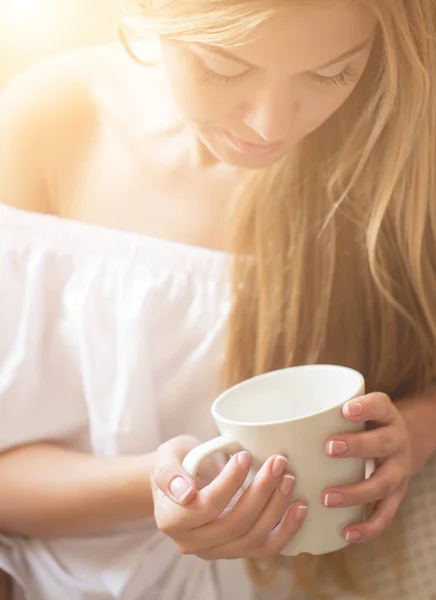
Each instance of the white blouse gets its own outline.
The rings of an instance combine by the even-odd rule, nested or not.
[[[127,453],[148,453],[165,441],[184,432],[204,440],[216,434],[209,410],[218,391],[224,331],[228,313],[228,257],[221,253],[111,230],[0,206],[0,451],[24,443],[49,440],[82,451],[109,457]],[[232,597],[247,600],[252,596],[242,564],[227,561],[216,566],[193,557],[179,555],[173,543],[158,531],[152,519],[89,539],[31,540],[2,536],[0,544],[0,567],[6,569],[25,588],[27,600],[156,600],[224,600]]]
[[[229,257],[222,253],[38,214],[27,213],[0,205],[0,418],[0,452],[19,444],[49,440],[77,450],[110,457],[128,453],[145,453],[155,450],[163,441],[183,433],[205,440],[217,433],[208,410],[219,389],[219,376],[223,355],[223,339],[229,311]],[[17,583],[13,600],[251,600],[256,596],[244,571],[243,561],[204,562],[193,556],[181,556],[170,539],[158,532],[153,518],[90,538],[44,540],[0,535],[0,567],[11,574]],[[411,484],[409,495],[403,505],[407,561],[404,582],[397,587],[385,556],[368,553],[371,557],[358,563],[370,586],[380,583],[382,600],[429,600],[436,595],[436,460],[431,460]],[[289,573],[284,574],[284,589],[289,590]]]

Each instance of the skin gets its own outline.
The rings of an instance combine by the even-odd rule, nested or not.
[[[199,246],[222,249],[226,230],[225,207],[242,169],[264,167],[275,161],[343,105],[363,71],[371,49],[326,71],[318,67],[374,35],[375,22],[356,2],[326,1],[289,5],[289,12],[262,27],[262,35],[243,46],[227,50],[258,67],[245,81],[231,86],[206,77],[192,47],[179,43],[163,42],[164,56],[178,103],[169,120],[163,108],[168,94],[160,88],[153,69],[143,70],[127,57],[116,68],[111,57],[94,63],[90,54],[74,71],[82,77],[78,85],[66,62],[44,81],[40,72],[36,82],[25,79],[9,92],[8,100],[0,104],[0,177],[4,201],[23,210],[55,213],[62,217]],[[172,537],[182,553],[193,553],[206,559],[276,554],[299,529],[305,513],[302,503],[292,499],[292,485],[283,457],[270,457],[246,492],[240,489],[248,471],[249,456],[234,457],[221,472],[215,463],[205,463],[199,480],[193,482],[180,467],[185,456],[199,441],[177,436],[146,455],[107,459],[51,445],[28,445],[3,454],[0,458],[2,489],[0,531],[32,537],[65,537],[103,532],[116,525],[154,515],[158,527]],[[338,436],[325,442],[328,454],[333,442],[346,442],[348,448],[330,460],[356,455],[375,458],[378,467],[369,481],[355,486],[325,490],[322,501],[335,492],[342,492],[345,504],[380,501],[373,519],[345,530],[358,532],[362,543],[380,534],[391,520],[406,489],[410,474],[420,469],[435,450],[436,405],[433,392],[393,403],[384,394],[372,394],[354,401],[363,407],[360,414],[346,419],[361,420],[369,425],[368,431],[354,436]],[[274,155],[255,156],[239,151],[222,135],[223,128],[249,142],[284,142]],[[95,82],[125,90],[121,110],[112,112],[91,93],[84,72]],[[356,78],[349,86],[324,87],[306,74],[336,75],[350,63]],[[241,65],[217,63],[208,53],[207,65],[230,75],[240,74]],[[96,168],[86,169],[90,155]],[[107,145],[108,132],[117,143]]]
[[[281,483],[288,477],[287,472],[281,477],[274,476],[272,466],[278,457],[273,456],[264,465],[247,491],[243,492],[236,503],[231,502],[248,473],[249,461],[242,463],[234,456],[219,475],[209,484],[199,491],[195,484],[180,468],[176,458],[178,454],[181,462],[187,451],[197,444],[196,440],[182,437],[169,441],[159,449],[156,458],[153,486],[156,520],[162,531],[174,539],[181,552],[197,555],[204,559],[250,557],[273,555],[278,553],[301,525],[297,516],[304,520],[304,505],[296,501],[288,508],[294,486],[292,482],[287,493],[283,495]],[[346,403],[343,408],[344,419],[357,423],[365,423],[369,428],[361,433],[336,436],[326,441],[325,451],[333,459],[352,457],[375,459],[377,467],[368,479],[358,484],[327,489],[323,492],[321,500],[331,509],[347,506],[377,503],[374,512],[366,522],[354,524],[342,531],[344,538],[351,543],[367,542],[381,534],[391,523],[406,492],[411,475],[422,465],[423,456],[428,457],[428,446],[425,451],[417,437],[416,421],[411,415],[411,405],[417,405],[422,418],[429,417],[435,423],[434,397],[404,400],[396,406],[386,394],[372,393]],[[181,509],[174,508],[174,503],[180,504]],[[284,458],[283,471],[287,467]]]
[[[297,143],[327,120],[350,96],[362,75],[370,55],[376,27],[375,18],[360,5],[352,2],[334,2],[290,5],[289,10],[263,24],[252,38],[243,45],[224,49],[177,42],[163,41],[163,52],[173,88],[186,126],[195,132],[203,164],[218,162],[247,169],[267,167],[291,152]],[[273,471],[274,460],[280,458],[284,473],[286,462],[283,457],[272,457],[260,471],[254,482],[234,506],[227,507],[245,478],[249,467],[249,457],[233,457],[220,475],[199,492],[194,482],[181,472],[171,474],[163,457],[176,449],[174,440],[157,456],[154,486],[156,520],[160,528],[174,539],[181,552],[195,554],[206,559],[277,554],[299,527],[297,515],[304,518],[305,505],[294,503],[288,510],[293,484],[284,496],[280,491],[282,479],[275,477]],[[343,535],[348,542],[369,541],[381,533],[391,522],[405,493],[412,470],[409,434],[404,417],[386,395],[375,392],[349,403],[343,409],[344,419],[367,424],[369,429],[362,433],[335,437],[326,441],[325,452],[334,459],[360,457],[376,460],[377,468],[369,479],[356,485],[326,489],[321,501],[331,509],[377,502],[376,510],[367,522],[354,525],[344,530]],[[279,144],[270,153],[261,156],[242,151],[229,140],[225,132],[254,144]],[[358,51],[337,62],[336,58],[357,47]],[[170,499],[186,507],[175,512]]]
[[[316,129],[338,110],[354,90],[365,68],[371,51],[376,25],[374,18],[365,8],[356,3],[341,0],[332,2],[290,4],[289,9],[266,22],[240,46],[227,48],[206,46],[181,42],[163,41],[162,46],[166,65],[183,119],[194,131],[198,140],[208,149],[211,158],[237,167],[248,168],[266,167],[292,151],[296,144],[312,131]],[[226,136],[227,132],[246,142],[265,145],[278,144],[278,148],[266,156],[255,156],[239,151]],[[338,62],[324,66],[357,47],[358,51]]]

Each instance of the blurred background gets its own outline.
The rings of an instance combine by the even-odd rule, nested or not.
[[[121,13],[117,0],[0,0],[0,87],[15,73],[27,65],[47,55],[81,46],[108,42],[117,39],[117,22]]]

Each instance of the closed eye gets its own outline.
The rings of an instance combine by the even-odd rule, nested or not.
[[[212,70],[202,63],[201,68],[203,74],[205,79],[209,81],[221,82],[230,85],[234,85],[242,82],[246,80],[252,70],[248,69],[240,73],[233,75],[224,75]]]
[[[346,87],[350,85],[356,81],[356,75],[350,65],[347,65],[342,72],[334,76],[323,76],[319,74],[315,73],[309,73],[310,78],[321,85],[332,87],[336,87],[341,85]]]

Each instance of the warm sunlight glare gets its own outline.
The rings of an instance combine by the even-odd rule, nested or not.
[[[32,16],[38,14],[39,10],[39,4],[38,0],[13,0],[13,2],[9,2],[9,11],[15,13],[19,15],[27,15],[31,14]]]
[[[1,26],[5,29],[8,36],[30,36],[29,42],[33,36],[37,37],[41,33],[47,34],[55,25],[56,21],[59,17],[59,4],[63,4],[63,0],[56,2],[49,0],[0,0],[0,14]]]
[[[29,23],[32,19],[38,21],[47,17],[47,6],[45,0],[0,0],[0,14],[10,25],[17,24],[24,21]]]
[[[0,0],[0,90],[5,80],[28,64],[50,55],[88,45],[110,42],[117,39],[117,23],[120,11],[118,0]]]

